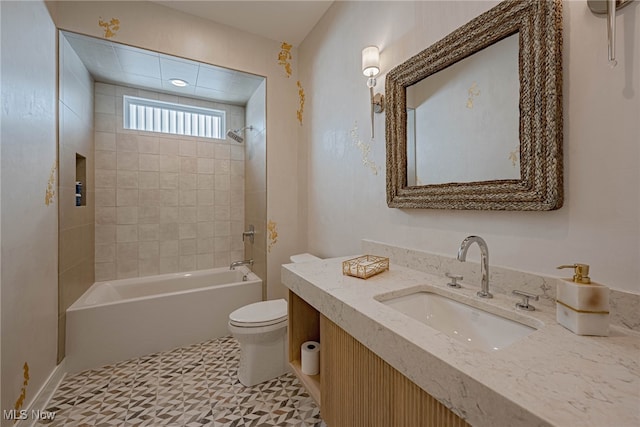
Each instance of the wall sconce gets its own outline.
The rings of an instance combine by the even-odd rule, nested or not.
[[[607,16],[608,53],[608,57],[609,63],[612,68],[617,65],[617,61],[615,57],[616,19],[616,10],[621,8],[631,3],[634,0],[588,0],[587,2],[590,10],[595,14],[606,14]]]
[[[376,86],[376,81],[375,77],[380,71],[380,59],[379,48],[376,46],[368,46],[362,50],[362,71],[365,76],[368,77],[367,83],[370,93],[371,121],[371,138],[374,139],[374,113],[380,113],[384,111],[384,94],[374,94],[373,88]]]

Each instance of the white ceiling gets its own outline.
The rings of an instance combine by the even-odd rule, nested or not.
[[[252,0],[216,1],[164,0],[151,0],[157,3],[193,15],[201,17],[270,39],[281,42],[286,42],[298,46],[313,28],[331,5],[334,0],[292,0],[276,1],[264,0],[260,1]]]
[[[62,32],[96,81],[130,86],[241,105],[245,105],[262,81],[262,77],[158,53],[73,33]],[[276,41],[285,41],[296,46],[301,43],[331,5],[334,0],[309,0],[259,1],[252,0],[211,1],[171,0],[153,2],[190,14],[201,17]],[[169,83],[171,78],[178,78],[189,82],[188,87],[178,88]]]
[[[263,77],[175,57],[124,45],[105,40],[66,32],[62,33],[96,81],[124,85],[234,104],[245,105],[262,81]],[[175,87],[169,82],[173,78],[179,78],[189,83],[188,87]]]

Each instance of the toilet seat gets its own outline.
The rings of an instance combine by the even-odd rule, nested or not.
[[[286,323],[287,319],[287,302],[283,299],[278,300],[264,301],[247,305],[236,310],[229,315],[229,324],[233,326],[244,328],[255,328],[274,325],[280,323]]]

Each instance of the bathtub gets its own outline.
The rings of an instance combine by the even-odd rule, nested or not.
[[[228,335],[227,323],[229,314],[241,306],[260,301],[262,296],[262,280],[244,266],[231,271],[228,267],[207,270],[159,275],[94,283],[66,312],[66,368],[69,373],[90,369],[145,355]]]

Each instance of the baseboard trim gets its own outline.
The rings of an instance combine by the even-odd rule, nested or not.
[[[46,410],[47,406],[66,374],[66,359],[63,360],[52,372],[47,380],[34,397],[27,409],[28,418],[20,421],[13,425],[15,427],[34,427],[39,420],[31,415],[35,413]]]

